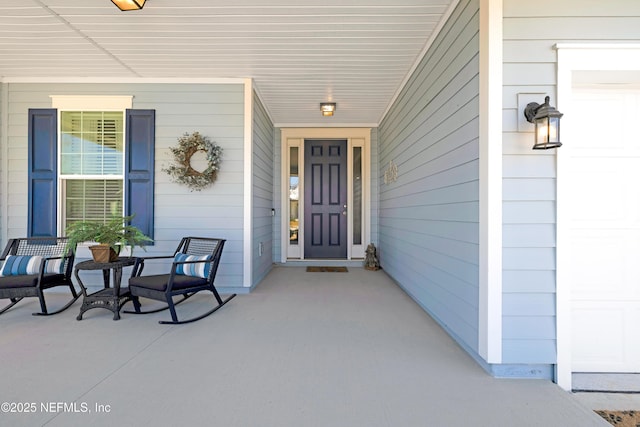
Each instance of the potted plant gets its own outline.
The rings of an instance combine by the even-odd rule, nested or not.
[[[97,262],[111,262],[116,260],[122,247],[130,245],[132,254],[134,246],[139,246],[144,249],[147,242],[151,242],[153,240],[143,234],[141,230],[129,224],[134,215],[130,216],[115,216],[105,222],[95,221],[79,221],[71,223],[66,230],[66,235],[68,238],[68,246],[74,248],[79,244],[85,242],[95,242],[99,245],[88,246],[92,253],[93,259]]]

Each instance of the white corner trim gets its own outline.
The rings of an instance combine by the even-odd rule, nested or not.
[[[572,332],[571,317],[571,274],[569,269],[571,253],[567,243],[570,224],[570,207],[567,203],[570,192],[570,180],[571,168],[570,164],[571,140],[573,131],[572,110],[572,76],[574,71],[631,70],[640,71],[640,44],[618,43],[562,43],[556,45],[557,53],[557,107],[564,115],[562,122],[562,139],[567,142],[557,153],[556,235],[556,314],[557,350],[556,383],[565,390],[572,390],[572,359],[571,350]]]
[[[251,79],[246,79],[244,83],[244,176],[243,180],[244,204],[243,215],[244,213],[243,230],[243,287],[252,287],[252,240],[253,236],[252,223],[252,199],[253,194],[252,183],[253,185],[252,136],[253,106],[253,84]]]
[[[480,178],[480,204],[479,293],[479,343],[478,347],[479,355],[485,359],[487,363],[502,363],[502,357],[502,0],[480,0]]]

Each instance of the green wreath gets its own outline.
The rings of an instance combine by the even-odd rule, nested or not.
[[[169,148],[174,157],[175,164],[169,166],[163,170],[171,176],[173,182],[185,185],[192,190],[200,191],[205,188],[213,184],[216,180],[222,153],[222,148],[197,132],[194,132],[190,135],[186,133],[178,139],[178,146]],[[200,151],[205,151],[208,165],[206,169],[202,171],[195,170],[191,165],[191,159],[194,154]]]

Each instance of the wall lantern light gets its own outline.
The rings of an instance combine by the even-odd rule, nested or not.
[[[139,10],[143,8],[146,0],[110,0],[122,11]]]
[[[322,115],[325,116],[333,116],[336,109],[336,103],[320,103],[320,110]]]
[[[562,144],[560,141],[560,118],[564,115],[555,108],[549,105],[550,96],[546,96],[544,104],[541,105],[535,102],[529,103],[524,110],[524,114],[528,122],[535,124],[535,141],[533,149],[547,149],[560,147]]]

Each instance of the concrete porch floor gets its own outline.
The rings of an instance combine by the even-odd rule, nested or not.
[[[576,396],[545,380],[492,379],[421,309],[382,271],[373,272],[351,266],[348,273],[306,273],[304,268],[276,267],[250,295],[239,295],[214,315],[195,323],[177,326],[159,325],[156,320],[169,318],[168,312],[139,316],[123,313],[120,321],[113,321],[110,311],[96,308],[85,313],[83,321],[76,321],[80,302],[61,314],[45,318],[30,315],[38,306],[37,299],[25,300],[0,317],[0,402],[10,402],[19,413],[0,412],[0,426],[133,426],[148,425],[296,427],[452,426],[609,426]],[[179,315],[201,312],[211,297],[202,294],[179,307]],[[49,299],[51,307],[62,300],[62,295],[52,294]],[[156,304],[144,299],[143,306]]]

